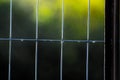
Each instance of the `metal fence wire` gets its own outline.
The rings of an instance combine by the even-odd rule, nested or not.
[[[66,74],[63,74],[63,72],[64,66],[63,68],[64,60],[64,50],[65,46],[64,46],[66,42],[69,43],[75,43],[79,44],[84,43],[86,48],[85,64],[85,73],[84,72],[83,75],[85,74],[85,77],[84,80],[91,80],[90,78],[90,74],[93,74],[89,72],[89,68],[90,46],[91,42],[92,43],[98,44],[101,43],[105,45],[103,46],[105,51],[104,50],[104,55],[103,60],[104,58],[102,65],[103,63],[103,78],[100,79],[100,80],[118,80],[116,72],[118,68],[114,65],[117,65],[116,60],[116,59],[118,52],[115,52],[119,49],[117,47],[116,50],[110,52],[114,52],[110,54],[114,54],[112,60],[114,60],[113,63],[116,63],[111,65],[113,65],[113,67],[108,68],[109,64],[111,64],[111,59],[107,57],[110,53],[109,49],[113,50],[114,49],[110,47],[112,46],[108,44],[112,43],[107,41],[110,41],[112,37],[113,39],[113,47],[118,46],[116,42],[117,39],[118,41],[118,36],[114,37],[108,36],[110,34],[107,32],[111,30],[109,29],[108,29],[110,25],[109,22],[111,19],[111,25],[113,25],[114,25],[114,30],[115,31],[111,31],[111,35],[113,36],[114,36],[119,33],[117,31],[118,28],[115,28],[119,25],[115,25],[113,24],[119,24],[115,22],[117,17],[116,18],[117,11],[115,6],[118,6],[117,3],[118,0],[112,0],[110,1],[114,1],[109,3],[110,0],[106,0],[106,7],[107,7],[105,12],[106,14],[105,20],[106,20],[105,26],[107,26],[105,31],[104,34],[105,35],[104,38],[106,39],[102,40],[91,40],[90,37],[90,25],[91,21],[90,12],[91,10],[90,5],[91,7],[90,1],[92,0],[88,0],[88,4],[87,19],[87,25],[86,32],[87,30],[86,40],[78,40],[64,39],[64,28],[65,30],[64,21],[65,16],[64,13],[64,0],[60,0],[62,1],[61,6],[62,6],[61,13],[61,38],[59,39],[39,39],[39,21],[39,1],[41,0],[36,0],[36,4],[35,25],[35,38],[13,38],[12,34],[13,32],[13,14],[13,0],[10,0],[10,7],[9,5],[10,11],[10,17],[9,24],[10,22],[9,29],[9,38],[0,38],[0,41],[9,41],[9,51],[8,68],[8,79],[5,80],[15,80],[11,78],[13,72],[12,71],[12,60],[13,56],[12,49],[13,45],[12,43],[16,41],[21,42],[35,42],[34,47],[35,47],[34,52],[35,53],[34,56],[35,61],[34,64],[34,79],[32,80],[40,80],[37,78],[41,76],[38,75],[38,67],[39,63],[38,59],[39,59],[38,49],[39,45],[42,45],[38,42],[48,42],[48,43],[52,42],[56,42],[60,43],[60,49],[59,62],[57,62],[59,65],[59,80],[64,80],[63,77]],[[111,3],[114,3],[114,9],[113,7],[109,8],[109,11],[107,8],[112,5],[108,5]],[[113,8],[114,12],[113,15],[108,15],[109,13]],[[113,78],[111,79],[109,76],[109,79],[108,78],[109,75],[113,75]],[[108,75],[108,73],[111,68],[111,70],[113,69]],[[113,18],[108,18],[109,16],[113,16]],[[112,32],[114,32],[113,35],[112,34]],[[114,74],[110,74],[110,73],[114,72],[112,73]],[[74,79],[78,80],[75,78],[74,78]],[[108,52],[109,54],[107,54]],[[71,80],[73,80],[72,78]],[[111,27],[112,29],[112,26]],[[117,45],[114,45],[115,44]]]

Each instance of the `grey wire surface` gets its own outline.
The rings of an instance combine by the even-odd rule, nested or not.
[[[86,53],[86,80],[90,79],[89,78],[89,68],[88,70],[89,66],[89,42],[87,42],[86,45],[87,48]],[[90,27],[90,0],[88,0],[88,12],[87,25],[87,41],[89,41],[89,37]]]
[[[64,42],[63,39],[64,41],[64,0],[62,0],[62,6],[61,4],[62,8],[62,17],[61,30],[61,49],[60,62],[60,80],[63,80],[63,52],[64,44],[63,46]]]
[[[10,38],[9,43],[9,59],[8,72],[8,80],[11,80],[11,60],[12,48],[12,39],[11,41],[12,37],[12,0],[10,0],[10,23],[9,36],[9,40]]]
[[[39,4],[39,0],[36,0],[36,29],[35,33],[36,31],[36,35],[35,48],[35,80],[37,80],[38,70],[38,63],[37,65],[38,61],[38,39],[37,41],[38,37],[38,10]]]

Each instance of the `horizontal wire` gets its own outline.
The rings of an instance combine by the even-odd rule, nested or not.
[[[49,42],[60,42],[62,41],[58,39],[29,39],[15,38],[0,38],[0,41],[10,41],[8,40],[15,41],[22,41],[20,42],[27,41],[36,41]],[[62,40],[64,42],[76,42],[81,43],[79,42],[88,43],[99,43],[97,42],[101,43],[106,41],[103,40]]]

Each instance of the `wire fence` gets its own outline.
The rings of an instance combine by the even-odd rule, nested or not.
[[[12,14],[13,14],[12,12],[13,4],[12,0],[10,0],[10,24],[9,28],[10,26],[9,33],[9,38],[0,38],[0,41],[9,41],[9,58],[8,73],[8,80],[11,80],[11,67],[12,63],[11,65],[12,51],[12,42],[15,41],[19,41],[23,42],[26,41],[30,41],[35,42],[35,62],[34,66],[35,64],[35,69],[34,74],[35,72],[35,79],[33,80],[38,80],[38,57],[39,59],[38,54],[38,45],[39,43],[37,42],[60,42],[61,44],[61,48],[60,52],[61,50],[60,54],[61,52],[60,57],[60,80],[63,80],[63,57],[64,51],[63,53],[64,48],[63,50],[64,46],[64,43],[67,42],[71,43],[72,42],[81,43],[85,43],[86,45],[86,80],[89,80],[89,44],[92,43],[103,43],[106,41],[102,40],[90,40],[90,33],[89,35],[90,31],[90,0],[88,0],[88,14],[86,23],[87,21],[87,35],[86,35],[87,37],[86,38],[88,39],[84,40],[68,40],[64,39],[64,0],[62,0],[62,5],[61,3],[62,8],[61,15],[62,13],[61,17],[62,15],[61,28],[61,39],[39,39],[38,37],[39,33],[38,35],[39,22],[38,24],[39,19],[38,17],[39,11],[38,13],[39,5],[39,0],[36,0],[36,29],[35,33],[36,35],[35,39],[31,39],[27,38],[29,39],[19,38],[13,38],[12,35],[12,28],[13,30],[12,23]],[[103,67],[105,68],[105,64]],[[104,75],[105,73],[103,73]],[[106,76],[105,75],[104,76],[104,77]],[[104,78],[104,80],[106,79]]]

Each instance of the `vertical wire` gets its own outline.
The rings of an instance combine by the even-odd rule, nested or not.
[[[106,0],[104,3],[104,62],[103,66],[104,70],[103,71],[104,73],[103,74],[104,80],[106,79],[105,70],[105,65],[106,63],[105,56],[106,58],[105,54],[106,56],[105,51],[106,53],[105,48],[105,13],[106,15],[105,11],[106,13],[105,8],[105,6],[106,2],[105,4]]]
[[[88,13],[87,26],[87,39],[88,43],[87,41],[87,46],[86,59],[86,80],[88,80],[89,75],[88,74],[89,62],[89,37],[90,25],[90,0],[88,0]]]
[[[117,7],[115,6],[119,6],[117,4],[117,0],[114,0],[114,5],[113,3],[114,7],[114,9],[113,13],[114,11],[113,16],[114,16],[113,21],[113,28],[114,26],[113,33],[114,38],[113,36],[114,39],[113,42],[114,40],[113,45],[114,46],[113,49],[114,52],[113,57],[113,80],[117,80],[116,75],[117,75],[116,72],[116,52],[117,54],[116,45],[116,39],[115,41],[116,37],[117,34],[115,33],[117,32],[116,29],[117,23],[116,25],[117,20],[116,22],[116,15],[117,17],[116,13],[117,15],[116,11],[117,13],[116,9]]]
[[[10,0],[10,24],[9,37],[10,38],[9,43],[9,59],[8,72],[8,80],[11,80],[11,55],[12,51],[11,53],[12,49],[12,38],[11,40],[12,36],[12,0]]]
[[[63,42],[64,36],[64,0],[62,0],[62,21],[61,34],[61,50],[60,63],[60,80],[62,80],[63,76],[62,78],[63,74],[63,48],[64,40]]]
[[[36,0],[36,37],[35,50],[35,80],[37,80],[38,70],[38,9],[39,5],[38,7],[39,3],[39,0]]]

